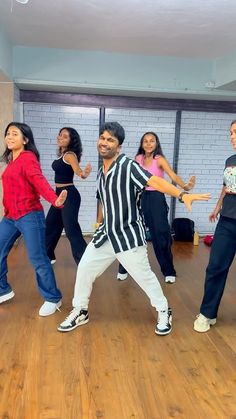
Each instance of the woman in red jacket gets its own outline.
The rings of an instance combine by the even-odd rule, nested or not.
[[[62,206],[67,196],[67,191],[62,191],[59,198],[55,193],[43,175],[39,163],[39,154],[35,144],[33,134],[30,127],[24,123],[12,122],[6,127],[5,136],[6,148],[1,158],[7,165],[2,175],[4,215],[0,223],[0,304],[13,298],[14,293],[7,279],[7,257],[17,238],[21,235],[23,236],[30,260],[35,270],[38,287],[41,294],[45,301],[39,311],[39,315],[46,316],[54,313],[61,305],[61,293],[57,286],[53,270],[49,259],[46,252],[45,239],[45,219],[42,205],[40,201],[40,195],[45,199],[56,207]]]

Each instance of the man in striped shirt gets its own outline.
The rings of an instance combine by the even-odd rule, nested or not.
[[[101,130],[97,145],[98,151],[103,160],[103,164],[98,173],[98,197],[101,204],[98,219],[101,222],[96,231],[91,242],[87,247],[78,267],[73,300],[73,309],[67,318],[58,327],[58,331],[67,332],[89,321],[88,310],[88,305],[93,283],[111,264],[115,259],[119,261],[148,296],[152,305],[158,311],[158,318],[155,333],[159,335],[165,335],[171,332],[172,324],[172,313],[157,277],[152,271],[148,260],[144,222],[140,204],[140,194],[147,184],[160,191],[175,197],[185,204],[190,211],[193,200],[209,200],[209,194],[186,194],[165,180],[151,174],[139,166],[137,162],[128,158],[123,154],[119,154],[125,137],[124,128],[117,122],[105,123]]]

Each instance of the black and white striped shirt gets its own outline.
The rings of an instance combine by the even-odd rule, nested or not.
[[[152,174],[140,167],[138,163],[122,154],[121,154],[112,164],[105,176],[102,166],[98,173],[98,198],[100,199],[103,209],[103,215],[104,219],[103,223],[96,231],[93,237],[93,242],[96,247],[100,247],[108,238],[113,248],[115,253],[125,251],[146,244],[144,221],[141,209],[140,200],[141,192],[146,185],[149,178],[153,176]]]

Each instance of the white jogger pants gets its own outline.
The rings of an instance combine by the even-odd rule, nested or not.
[[[74,297],[72,302],[73,306],[80,309],[83,308],[88,309],[89,300],[92,289],[93,283],[97,277],[101,275],[112,263],[116,258],[119,261],[142,289],[146,293],[150,300],[152,306],[156,308],[157,311],[168,309],[168,302],[164,295],[158,279],[151,269],[147,254],[147,246],[142,246],[115,254],[110,242],[108,240],[100,247],[96,249],[94,245],[91,241],[86,249],[78,266],[74,291]]]

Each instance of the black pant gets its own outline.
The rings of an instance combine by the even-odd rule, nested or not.
[[[209,262],[206,271],[204,295],[200,310],[200,313],[206,317],[212,319],[217,317],[217,313],[224,290],[229,269],[233,261],[236,250],[236,219],[221,216],[216,228],[212,244]]]
[[[171,235],[170,228],[168,221],[168,206],[164,194],[157,191],[144,191],[141,198],[141,204],[146,226],[150,229],[149,230],[154,250],[157,259],[160,265],[161,270],[164,276],[176,276],[176,272],[173,263],[173,258],[171,250],[172,239]],[[119,266],[119,272],[123,273],[125,272],[123,267]]]
[[[68,194],[63,208],[59,209],[52,206],[50,208],[46,218],[46,247],[48,256],[51,260],[56,258],[54,252],[64,227],[66,235],[70,242],[71,247],[73,256],[76,264],[78,264],[84,252],[87,245],[83,237],[82,232],[80,226],[78,222],[78,217],[81,200],[80,194],[73,184],[70,186],[56,188],[56,194],[59,195],[63,189],[66,189]]]

